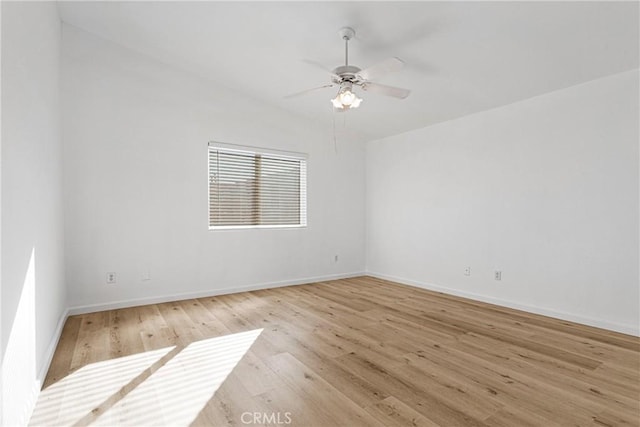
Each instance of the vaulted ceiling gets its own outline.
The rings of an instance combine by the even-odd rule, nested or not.
[[[347,126],[371,140],[463,116],[609,75],[639,67],[639,2],[190,2],[110,2],[60,2],[59,7],[63,21],[147,55],[197,74],[277,107],[332,125]],[[337,29],[348,25],[356,30],[356,37],[350,44],[350,62],[364,68],[394,55],[407,62],[404,70],[380,79],[380,83],[409,88],[413,91],[407,99],[399,100],[370,93],[358,93],[365,99],[359,109],[343,114],[333,114],[329,100],[337,90],[330,89],[291,99],[284,99],[284,95],[329,83],[329,76],[314,62],[331,70],[344,62],[344,46]]]

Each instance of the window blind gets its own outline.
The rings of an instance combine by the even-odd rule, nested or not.
[[[209,227],[214,228],[296,226],[306,226],[306,158],[300,157],[272,154],[222,148],[209,145]]]

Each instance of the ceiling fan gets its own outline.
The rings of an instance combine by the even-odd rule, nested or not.
[[[289,98],[303,95],[323,89],[338,86],[339,90],[336,96],[331,101],[335,111],[344,111],[358,107],[362,101],[353,91],[354,87],[358,87],[365,91],[376,93],[401,99],[405,98],[410,94],[410,90],[401,88],[384,85],[370,81],[392,72],[398,71],[404,67],[404,62],[396,57],[389,58],[377,64],[363,70],[356,66],[349,65],[348,58],[348,43],[355,35],[355,30],[349,27],[345,27],[339,30],[339,34],[345,42],[345,64],[336,68],[330,72],[331,83],[318,87],[286,96],[285,98]]]

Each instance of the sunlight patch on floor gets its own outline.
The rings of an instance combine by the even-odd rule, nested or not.
[[[259,329],[251,331],[212,338],[192,343],[184,349],[98,419],[94,425],[127,425],[131,426],[156,425],[187,426],[191,424],[209,400],[249,349],[263,330]]]
[[[86,365],[57,382],[42,390],[29,425],[52,426],[70,426],[75,424],[116,393],[176,347],[169,347],[161,349],[99,362]]]
[[[155,425],[188,426],[195,420],[199,413],[250,348],[263,330],[255,330],[197,341],[181,349],[173,347],[138,354],[91,364],[83,367],[42,391],[30,424],[65,426],[83,425],[126,426]]]

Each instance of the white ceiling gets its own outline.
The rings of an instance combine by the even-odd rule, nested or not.
[[[412,94],[403,101],[370,93],[360,94],[364,99],[360,109],[336,116],[338,126],[346,126],[372,140],[451,119],[616,73],[639,68],[639,2],[252,2],[62,2],[59,7],[63,21],[168,63],[191,71],[273,105],[331,125],[332,113],[329,100],[334,94],[334,88],[299,98],[283,99],[284,95],[329,83],[326,73],[308,62],[315,61],[330,69],[343,63],[343,43],[336,31],[347,24],[357,31],[356,39],[350,43],[350,63],[365,68],[390,56],[398,56],[408,64],[403,71],[384,78],[378,82],[412,89]]]

